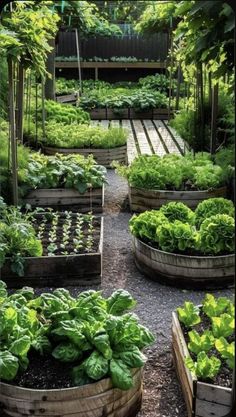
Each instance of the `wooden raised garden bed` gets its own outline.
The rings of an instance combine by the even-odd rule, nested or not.
[[[234,280],[235,260],[234,254],[219,256],[193,256],[170,253],[155,248],[145,243],[133,236],[133,242],[135,261],[137,266],[145,275],[154,280],[168,285],[192,289],[203,289],[224,288],[233,285]]]
[[[37,206],[42,207],[52,207],[58,209],[63,209],[68,207],[76,209],[80,212],[85,213],[89,211],[96,213],[100,213],[103,211],[104,201],[104,186],[100,188],[94,188],[87,191],[83,194],[80,194],[77,190],[73,189],[60,188],[54,189],[36,189],[31,191],[24,197],[23,202],[25,204],[29,204],[33,207]]]
[[[129,198],[130,210],[136,212],[141,212],[152,209],[159,209],[163,205],[173,201],[182,202],[189,206],[192,209],[196,208],[199,203],[204,200],[215,197],[226,197],[227,193],[227,187],[221,187],[217,189],[212,190],[196,191],[177,191],[155,190],[150,190],[141,188],[131,187],[129,184]]]
[[[20,277],[11,270],[10,259],[7,259],[7,261],[0,270],[1,279],[6,282],[8,288],[20,288],[24,285],[34,287],[62,287],[70,285],[92,285],[101,283],[102,269],[103,239],[103,217],[94,217],[93,235],[93,246],[90,251],[86,252],[85,250],[77,254],[62,255],[62,254],[51,256],[45,255],[37,257],[24,257],[24,276]],[[42,239],[44,253],[49,242],[48,235],[44,235]],[[57,244],[62,243],[62,226],[59,227],[57,238]],[[70,240],[77,237],[73,235]],[[85,237],[89,233],[85,231]],[[76,213],[71,215],[75,217]],[[63,218],[60,223],[63,224]],[[38,222],[40,226],[40,219]]]
[[[133,370],[134,387],[126,391],[121,390],[117,388],[113,388],[110,378],[104,379],[98,382],[91,384],[72,388],[44,390],[33,389],[29,389],[4,383],[0,383],[0,401],[3,405],[3,410],[7,415],[16,417],[30,416],[53,417],[133,417],[137,414],[141,407],[142,397],[142,370]]]
[[[168,109],[159,108],[143,111],[137,111],[133,108],[127,108],[121,109],[117,112],[110,108],[96,108],[88,111],[92,120],[102,120],[125,119],[154,119],[167,120],[169,115]],[[170,114],[171,117],[173,115],[173,111],[171,109]]]
[[[231,411],[232,403],[232,389],[198,381],[189,371],[185,364],[185,358],[189,356],[189,351],[181,327],[177,314],[173,311],[172,316],[172,342],[173,358],[178,377],[181,385],[187,408],[188,413],[188,417],[208,417],[212,416],[217,417],[225,417]]]
[[[76,154],[80,154],[86,157],[90,154],[92,154],[95,160],[99,165],[102,165],[109,169],[113,160],[117,161],[122,164],[127,164],[127,144],[119,147],[107,149],[89,148],[57,148],[45,146],[43,148],[44,153],[48,155],[54,155],[57,153],[67,154],[66,155],[75,153]]]

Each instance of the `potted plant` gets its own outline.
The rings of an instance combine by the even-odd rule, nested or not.
[[[201,306],[195,306],[192,302],[187,301],[172,314],[172,339],[173,357],[176,370],[184,396],[188,412],[188,417],[216,415],[220,417],[226,416],[231,411],[232,405],[232,382],[235,352],[234,341],[234,312],[235,308],[231,300],[225,297],[216,298],[211,294],[206,294]]]
[[[146,358],[142,352],[143,348],[154,342],[154,338],[150,331],[139,323],[137,316],[129,312],[137,303],[126,290],[118,290],[105,300],[100,291],[89,290],[81,293],[76,297],[72,297],[67,289],[59,288],[50,293],[46,293],[36,296],[32,288],[25,287],[8,296],[4,283],[0,281],[2,331],[1,335],[0,364],[0,399],[5,413],[10,416],[13,411],[19,416],[29,414],[41,416],[75,415],[83,417],[93,414],[107,417],[115,414],[119,417],[126,415],[135,416],[141,407],[142,389],[142,371]]]
[[[184,156],[173,154],[167,154],[162,157],[155,155],[141,155],[134,160],[131,165],[127,168],[117,165],[117,172],[121,175],[127,178],[129,186],[129,199],[131,211],[140,212],[150,209],[157,209],[170,201],[182,201],[190,207],[195,208],[199,202],[208,198],[219,197],[226,197],[227,189],[226,185],[229,172],[224,170],[213,162],[210,154],[205,152],[193,154],[189,153]]]
[[[132,217],[129,224],[133,239],[135,262],[138,268],[152,279],[174,286],[188,288],[222,288],[233,284],[235,260],[234,253],[234,207],[232,201],[221,198],[212,198],[199,203],[194,213],[186,204],[178,202],[172,202],[162,206],[160,210],[151,210]]]

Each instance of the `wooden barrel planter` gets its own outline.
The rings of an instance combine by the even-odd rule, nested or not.
[[[146,244],[137,238],[133,236],[133,242],[135,262],[139,270],[153,280],[169,285],[189,289],[204,289],[225,288],[233,285],[234,280],[235,260],[234,254],[219,256],[191,256],[171,253],[156,249]]]
[[[129,198],[130,210],[134,212],[142,212],[148,210],[155,209],[159,209],[163,205],[173,201],[180,202],[184,203],[192,209],[195,209],[200,202],[207,199],[215,197],[226,197],[227,193],[227,186],[212,190],[194,191],[177,191],[155,190],[146,189],[133,187],[129,185]]]
[[[36,189],[29,192],[21,201],[25,204],[29,204],[33,207],[37,206],[42,207],[52,207],[56,209],[64,209],[69,207],[71,209],[75,209],[82,213],[85,213],[91,211],[95,213],[100,213],[103,211],[104,201],[104,185],[103,187],[91,189],[87,191],[83,194],[80,194],[77,190],[73,189],[60,188],[50,189]]]
[[[175,367],[180,383],[185,400],[188,414],[188,417],[207,417],[211,416],[218,417],[223,417],[230,414],[232,406],[232,389],[198,381],[189,371],[185,364],[185,358],[189,357],[189,353],[177,314],[173,311],[172,316],[172,345],[173,359]]]
[[[133,370],[134,387],[129,390],[125,391],[112,387],[112,383],[110,378],[104,379],[98,382],[91,384],[77,387],[61,389],[43,390],[29,389],[0,382],[0,401],[3,406],[3,411],[7,416],[18,417],[34,416],[41,417],[123,417],[135,417],[141,407],[142,397],[142,370],[138,369]]]
[[[127,144],[119,147],[107,149],[89,148],[75,148],[77,149],[69,148],[57,148],[45,146],[43,148],[43,152],[48,155],[55,155],[56,153],[69,154],[80,154],[86,157],[90,154],[92,154],[95,160],[99,165],[103,165],[107,168],[111,168],[112,161],[117,161],[122,164],[127,164]]]
[[[6,283],[8,288],[22,288],[22,286],[41,287],[66,287],[72,285],[92,285],[101,283],[102,271],[103,243],[103,217],[97,217],[96,219],[97,223],[94,235],[98,239],[98,243],[96,252],[76,254],[74,255],[59,255],[51,256],[29,257],[24,257],[24,276],[20,277],[14,272],[11,269],[10,259],[6,258],[6,262],[0,270],[1,279]]]

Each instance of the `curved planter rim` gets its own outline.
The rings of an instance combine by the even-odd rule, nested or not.
[[[101,148],[95,147],[86,147],[80,148],[82,147],[75,147],[73,148],[69,147],[69,148],[54,146],[42,145],[42,148],[46,150],[46,149],[55,150],[62,150],[67,152],[73,150],[82,151],[86,150],[87,151],[91,151],[91,152],[99,150],[100,151],[110,151],[120,149],[125,149],[127,145],[127,143],[124,144],[119,146],[106,148],[99,147]]]
[[[179,190],[168,190],[145,188],[137,187],[133,186],[129,183],[128,183],[130,188],[136,189],[136,190],[144,192],[149,192],[168,193],[174,193],[178,194],[189,193],[204,193],[211,192],[224,189],[226,188],[226,185],[222,185],[221,187],[216,188],[212,188],[201,190]]]
[[[235,256],[235,254],[230,254],[214,256],[206,255],[199,256],[193,255],[184,255],[172,252],[169,252],[158,249],[152,246],[147,244],[140,239],[133,235],[132,234],[134,241],[135,239],[137,240],[147,247],[152,249],[152,250],[162,254],[169,255],[180,258],[187,259],[194,259],[198,260],[207,259],[213,259],[211,260],[218,259],[223,259],[231,257],[234,258]]]

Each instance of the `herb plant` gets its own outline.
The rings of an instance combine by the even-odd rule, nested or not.
[[[37,297],[34,294],[33,290],[27,291],[23,289],[8,297],[4,283],[0,281],[1,307],[0,320],[3,325],[1,334],[0,367],[0,378],[7,381],[13,380],[19,371],[24,372],[29,364],[28,353],[35,348],[42,356],[48,351],[57,361],[71,363],[71,386],[87,384],[111,376],[113,386],[125,390],[130,389],[133,385],[131,369],[142,367],[147,359],[141,350],[153,342],[154,338],[150,331],[139,323],[137,316],[127,311],[134,307],[136,302],[126,290],[117,290],[107,299],[102,297],[101,292],[92,290],[84,291],[75,298],[71,296],[68,290],[61,288],[57,289],[51,293],[44,293]]]

